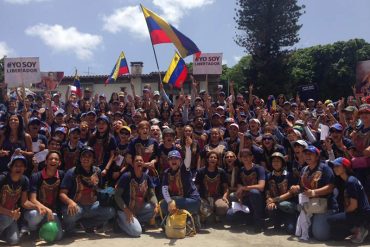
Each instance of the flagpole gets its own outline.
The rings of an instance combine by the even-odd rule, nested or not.
[[[162,80],[161,73],[159,69],[159,66],[157,57],[156,52],[154,47],[152,38],[150,34],[150,31],[149,34],[151,41],[153,51],[155,58],[156,63],[159,77],[160,82],[159,83],[161,84],[158,84],[158,91],[160,87],[159,85],[162,84]],[[143,7],[140,3],[140,6],[142,10],[147,26],[148,27],[148,31],[149,31],[149,27],[147,22],[146,19],[143,8]]]
[[[156,63],[159,76],[160,82],[161,83],[162,83],[162,79],[161,74],[159,68],[159,66],[156,53],[153,43],[152,42],[152,46],[155,58]]]

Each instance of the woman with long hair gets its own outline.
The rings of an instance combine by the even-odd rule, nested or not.
[[[224,170],[218,166],[218,161],[219,157],[217,153],[213,151],[211,151],[207,154],[205,166],[198,170],[195,181],[197,187],[200,194],[203,206],[201,206],[201,212],[202,216],[207,217],[209,216],[209,213],[215,213],[216,216],[225,216],[229,207],[229,192],[227,178]],[[213,212],[202,212],[202,208],[206,208],[210,206],[213,210]]]
[[[221,130],[218,128],[213,128],[210,130],[210,134],[209,143],[205,146],[201,155],[202,159],[202,167],[204,166],[206,162],[206,157],[209,151],[215,151],[218,155],[219,156],[218,160],[219,164],[217,164],[221,167],[222,160],[226,151],[227,151],[227,146],[222,140]]]
[[[352,233],[351,241],[358,244],[362,243],[368,234],[368,230],[366,229],[366,225],[370,220],[370,205],[363,186],[359,180],[355,177],[351,167],[351,162],[345,158],[341,157],[329,162],[329,165],[333,166],[334,173],[343,180],[345,184],[344,197],[344,212],[339,212],[333,215],[329,216],[328,220],[331,230],[332,239],[342,240]]]
[[[5,127],[5,131],[3,136],[0,136],[0,173],[7,170],[6,164],[8,164],[13,154],[18,155],[22,155],[29,159],[33,155],[32,148],[32,139],[30,135],[25,132],[24,124],[22,116],[18,114],[10,114],[7,120]]]
[[[222,165],[222,167],[225,171],[227,178],[230,192],[235,192],[237,188],[237,175],[240,169],[237,157],[235,153],[231,151],[227,151],[225,154]]]
[[[193,127],[189,125],[185,125],[183,133],[181,137],[175,141],[176,145],[180,150],[182,157],[185,157],[186,145],[185,146],[187,137],[192,139],[192,144],[190,148],[191,152],[191,168],[190,168],[193,174],[194,177],[196,172],[200,167],[201,166],[200,151],[200,150],[198,142],[194,139],[193,132]]]
[[[96,162],[97,166],[101,169],[102,175],[104,177],[106,177],[107,181],[110,181],[111,171],[110,173],[110,168],[113,162],[115,154],[116,147],[116,142],[114,138],[110,133],[110,119],[104,115],[97,118],[96,123],[97,124],[96,131],[93,133],[88,142],[88,146],[92,147],[95,152]]]

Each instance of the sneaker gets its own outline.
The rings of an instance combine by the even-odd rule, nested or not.
[[[368,230],[363,227],[360,227],[358,231],[355,236],[351,239],[352,243],[360,244],[364,241],[368,234]]]
[[[30,228],[29,230],[28,226],[22,226],[20,231],[19,232],[19,237],[21,238],[25,236],[29,236],[31,233]]]

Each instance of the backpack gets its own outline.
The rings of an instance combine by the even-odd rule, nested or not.
[[[196,233],[194,221],[192,216],[187,210],[181,209],[182,210],[177,210],[174,214],[166,216],[165,221],[165,225],[164,227],[166,236],[171,239],[181,239],[186,237],[187,236],[194,236]]]

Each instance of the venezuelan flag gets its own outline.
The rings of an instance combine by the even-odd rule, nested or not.
[[[119,76],[130,73],[129,72],[129,70],[125,56],[123,52],[122,51],[110,75],[105,82],[105,85],[112,81],[116,81]]]
[[[188,72],[186,65],[184,61],[177,52],[176,52],[175,56],[174,56],[163,80],[164,83],[169,83],[173,85],[173,86],[180,89],[187,76]]]
[[[169,24],[163,19],[155,13],[146,8],[141,5],[142,10],[147,23],[153,46],[154,45],[164,43],[172,43],[175,45],[182,57],[186,57],[190,55],[195,54],[199,56],[201,52],[200,51],[193,41],[176,29],[176,28]]]
[[[80,81],[77,70],[76,68],[74,80],[74,85],[76,88],[76,93],[75,91],[76,95],[78,95],[80,98],[82,95],[81,86]]]

